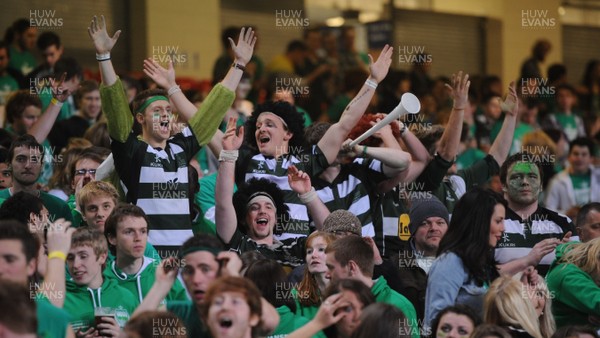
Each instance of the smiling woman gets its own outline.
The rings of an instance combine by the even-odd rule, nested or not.
[[[483,308],[483,298],[491,281],[498,275],[494,261],[494,247],[504,231],[505,203],[501,196],[494,192],[478,188],[474,188],[466,193],[456,204],[448,230],[440,243],[438,251],[438,257],[432,265],[428,277],[425,305],[425,324],[429,325],[441,310],[449,306],[457,304],[464,304],[470,306],[479,314]]]

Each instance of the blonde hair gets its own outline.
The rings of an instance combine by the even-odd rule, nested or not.
[[[598,266],[600,263],[600,238],[597,238],[584,243],[576,243],[570,244],[568,249],[570,249],[563,257],[560,261],[560,263],[566,263],[563,267],[567,264],[573,264],[592,277],[596,282],[600,281],[600,270]]]
[[[503,276],[496,279],[490,287],[485,297],[484,304],[484,322],[488,324],[494,324],[502,326],[514,325],[526,331],[530,335],[535,338],[544,338],[541,331],[539,321],[533,304],[528,300],[523,291],[525,287],[521,282],[510,277]]]
[[[111,184],[107,182],[101,181],[91,181],[84,186],[76,195],[76,201],[80,208],[83,213],[86,205],[94,198],[101,197],[108,197],[112,199],[115,206],[118,204],[119,196],[117,191],[115,187]]]
[[[522,143],[522,147],[528,147],[526,151],[532,155],[556,155],[557,151],[557,145],[543,130],[538,130],[527,133],[523,136]],[[543,151],[548,153],[540,153]]]

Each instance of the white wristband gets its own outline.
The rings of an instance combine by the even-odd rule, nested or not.
[[[298,194],[298,196],[302,203],[306,204],[312,202],[315,198],[319,197],[318,196],[314,187],[313,188],[312,186],[310,191],[303,194]]]
[[[103,54],[96,53],[96,60],[99,61],[105,61],[110,60],[110,52],[106,52],[108,53],[101,53]]]
[[[219,158],[219,162],[233,162],[237,161],[239,155],[239,151],[237,150],[221,150]]]
[[[374,89],[376,89],[378,85],[375,81],[368,79],[367,79],[365,83],[368,86]]]
[[[172,86],[172,87],[168,89],[168,95],[169,97],[176,93],[176,92],[180,92],[182,91],[178,85],[176,85]]]

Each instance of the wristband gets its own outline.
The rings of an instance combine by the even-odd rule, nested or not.
[[[55,258],[61,259],[63,262],[66,261],[67,256],[62,252],[60,251],[53,251],[48,254],[48,260]]]
[[[311,190],[303,194],[298,194],[298,196],[302,203],[306,204],[312,202],[318,196],[314,187],[311,187]]]
[[[170,88],[169,87],[168,93],[169,98],[171,96],[177,92],[182,92],[182,91],[178,85],[175,85]]]
[[[110,52],[106,52],[108,53],[101,53],[103,54],[96,53],[96,60],[100,62],[109,60],[111,59],[110,54]]]
[[[58,107],[62,107],[63,103],[64,102],[62,102],[57,99],[53,97],[50,102],[52,104],[56,105]]]
[[[368,86],[374,89],[376,89],[378,85],[375,81],[368,79],[367,79],[365,83]]]
[[[234,62],[232,65],[233,68],[239,69],[243,71],[246,71],[246,67],[238,63]]]
[[[239,151],[237,150],[221,150],[219,158],[219,162],[233,162],[237,161],[239,155]]]
[[[363,145],[362,157],[366,157],[367,155],[367,146],[365,145]]]
[[[463,108],[453,107],[454,110],[465,110],[465,108]]]

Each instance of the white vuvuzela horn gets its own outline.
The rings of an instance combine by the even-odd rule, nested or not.
[[[397,107],[383,119],[376,124],[356,139],[351,142],[349,146],[352,148],[369,137],[375,133],[380,129],[395,120],[404,115],[409,114],[417,114],[420,110],[420,103],[418,99],[414,94],[410,93],[406,93],[402,95],[401,100]]]

